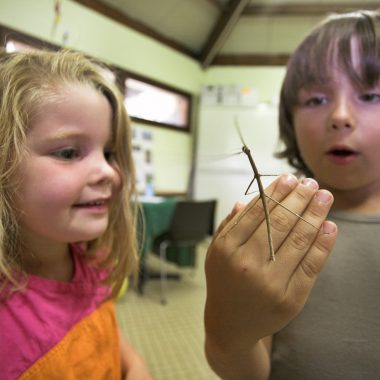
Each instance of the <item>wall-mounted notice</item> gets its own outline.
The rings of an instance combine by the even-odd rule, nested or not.
[[[132,128],[132,138],[133,156],[136,169],[137,190],[141,194],[152,196],[154,195],[154,170],[152,152],[153,138],[154,136],[152,132],[141,128]]]
[[[203,87],[201,94],[201,102],[203,106],[230,106],[253,107],[258,104],[258,93],[256,89],[252,87],[244,85],[210,85]]]

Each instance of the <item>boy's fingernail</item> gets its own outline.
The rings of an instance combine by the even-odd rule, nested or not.
[[[318,185],[318,184],[314,179],[310,178],[305,178],[303,179],[302,179],[301,183],[306,186],[314,190],[317,190],[319,186]]]
[[[232,215],[237,213],[238,211],[244,207],[244,204],[240,203],[241,202],[236,202],[233,207],[230,214],[232,214]]]
[[[316,197],[319,203],[323,204],[327,204],[331,202],[332,198],[332,194],[329,192],[325,190],[321,190],[317,192]]]
[[[328,234],[330,234],[335,232],[337,228],[335,224],[334,223],[329,221],[325,221],[322,226],[322,229],[323,233]]]
[[[295,176],[291,174],[287,174],[286,177],[286,183],[292,186],[295,186],[296,185],[298,181],[296,177]]]

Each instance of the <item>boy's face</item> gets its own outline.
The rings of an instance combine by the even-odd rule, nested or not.
[[[91,240],[98,237],[107,229],[111,200],[122,184],[120,176],[112,162],[111,131],[112,109],[106,98],[91,88],[81,85],[70,85],[63,88],[58,100],[44,105],[33,118],[27,136],[27,145],[28,153],[22,160],[18,174],[18,186],[16,196],[16,205],[20,213],[21,230],[26,241],[40,241],[65,243]]]
[[[363,196],[368,192],[380,191],[380,172],[378,168],[380,160],[380,85],[364,90],[359,90],[353,86],[348,77],[340,69],[332,70],[332,77],[329,83],[322,86],[299,90],[299,105],[295,108],[293,118],[296,137],[302,158],[322,186],[332,190],[344,191],[363,190]]]

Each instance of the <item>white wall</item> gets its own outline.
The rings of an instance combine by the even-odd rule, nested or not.
[[[274,154],[278,146],[278,112],[277,101],[282,80],[285,73],[285,67],[215,67],[207,71],[204,78],[204,84],[215,84],[247,86],[253,88],[257,91],[258,105],[254,107],[200,105],[197,141],[197,163],[194,182],[194,192],[197,199],[217,198],[218,206],[216,219],[218,223],[230,212],[234,204],[238,201],[246,203],[258,193],[246,196],[244,192],[254,176],[246,155],[240,153],[242,144],[235,126],[236,117],[245,142],[250,149],[252,155],[261,174],[278,174],[291,171],[285,161],[274,158]],[[275,177],[261,178],[266,185]],[[256,190],[258,186],[254,185],[251,190]]]
[[[216,198],[218,200],[217,221],[220,222],[231,210],[234,204],[238,201],[246,203],[257,194],[249,195],[243,195],[253,177],[253,172],[246,155],[241,152],[242,143],[234,124],[234,119],[238,118],[240,129],[246,144],[250,150],[260,174],[272,174],[277,175],[291,170],[283,160],[275,159],[273,154],[276,150],[278,138],[277,117],[278,113],[276,107],[271,107],[264,109],[249,109],[238,107],[231,107],[205,106],[201,108],[198,140],[197,165],[195,179],[195,198],[200,199]],[[262,178],[263,184],[268,184],[276,178],[275,176]],[[249,191],[257,191],[257,181]]]

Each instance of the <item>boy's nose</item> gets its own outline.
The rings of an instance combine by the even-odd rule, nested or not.
[[[348,100],[344,99],[340,99],[334,104],[331,112],[331,116],[329,122],[329,128],[333,130],[349,129],[354,128],[355,124],[355,120],[354,119],[352,106]]]

